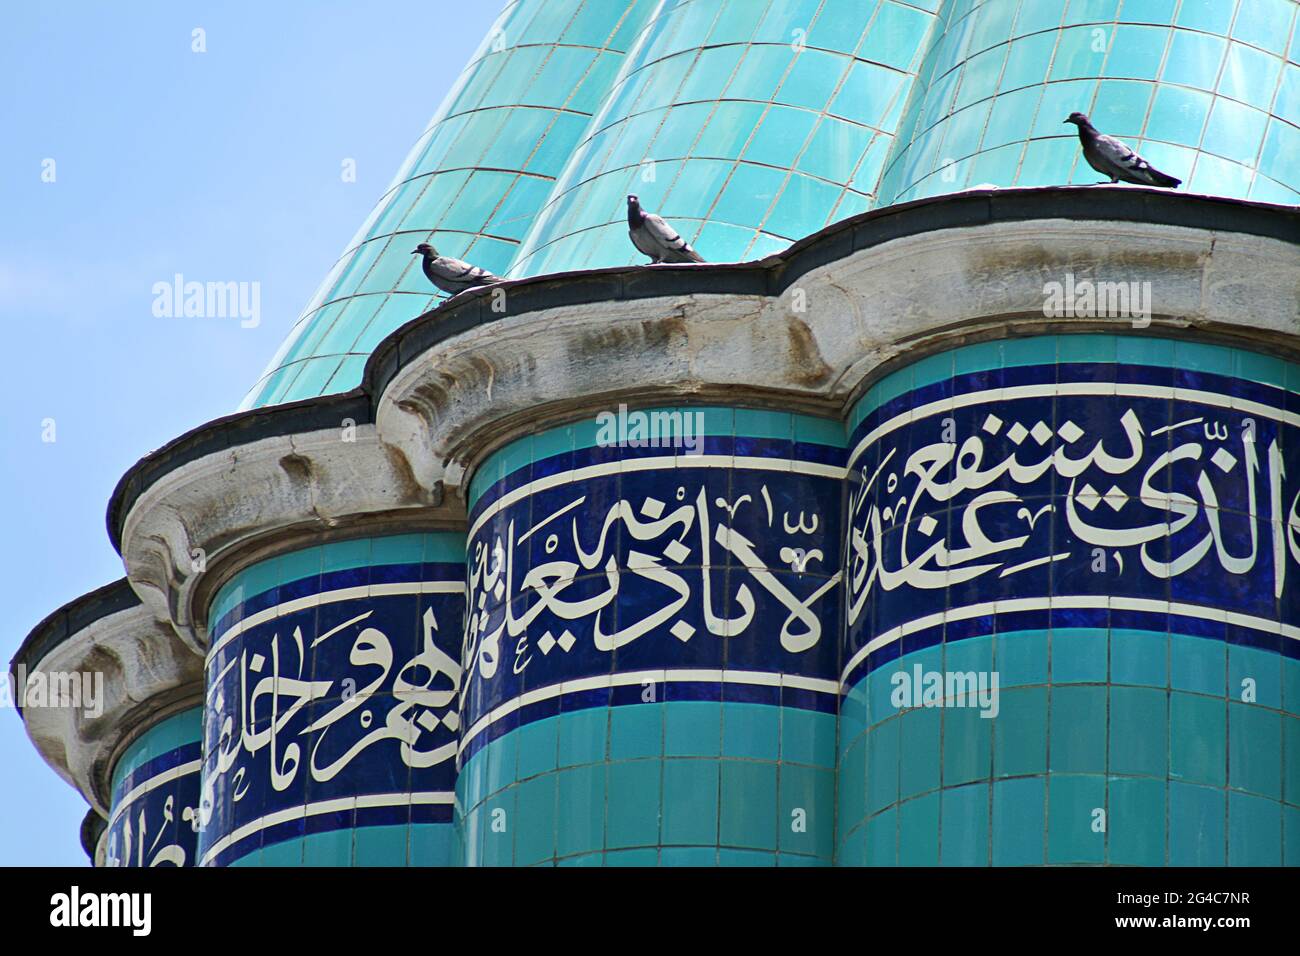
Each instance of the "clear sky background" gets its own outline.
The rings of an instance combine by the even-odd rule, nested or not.
[[[207,2],[61,0],[57,3],[6,4],[0,15],[0,332],[3,336],[3,410],[0,414],[0,599],[0,655],[6,664],[30,629],[54,608],[125,573],[104,531],[105,504],[119,476],[144,454],[197,425],[234,411],[394,173],[504,4],[499,0],[296,0]],[[15,709],[0,710],[0,864],[86,865],[77,832],[87,805],[36,756]],[[243,329],[237,319],[156,318],[152,287],[177,273],[189,280],[261,283],[261,324]],[[207,53],[192,53],[192,30],[205,29]],[[356,162],[356,183],[342,181],[345,159]],[[41,181],[45,159],[55,160],[55,182]],[[55,442],[41,441],[45,419],[55,420]]]

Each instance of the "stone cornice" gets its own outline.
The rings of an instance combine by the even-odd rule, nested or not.
[[[601,302],[694,295],[780,296],[803,276],[853,254],[902,239],[947,230],[1027,221],[1115,222],[1187,227],[1209,232],[1237,234],[1300,243],[1300,208],[1133,187],[1051,187],[1045,188],[969,191],[879,208],[833,224],[797,242],[779,254],[757,262],[627,267],[552,274],[504,283],[509,305],[505,313],[494,311],[493,288],[481,288],[456,296],[398,329],[380,343],[367,362],[361,389],[376,407],[394,376],[434,345],[476,328],[523,314]]]
[[[138,607],[141,601],[124,577],[76,598],[50,613],[31,630],[11,659],[9,670],[11,679],[21,664],[30,673],[37,669],[46,654],[81,632],[85,628],[109,616]],[[19,699],[16,703],[21,714],[22,704]]]
[[[181,641],[171,627],[158,621],[135,595],[126,580],[120,580],[72,601],[46,618],[28,636],[10,664],[11,684],[17,693],[21,690],[14,676],[23,668],[29,681],[62,674],[88,675],[93,681],[102,674],[100,712],[90,714],[84,706],[28,706],[21,711],[28,735],[45,761],[78,790],[104,818],[109,813],[112,768],[121,752],[136,736],[159,719],[202,699],[202,657]]]
[[[413,480],[402,455],[379,440],[373,425],[341,420],[327,428],[263,438],[206,454],[160,476],[139,495],[122,526],[121,547],[131,585],[158,621],[169,621],[192,648],[200,653],[206,644],[206,604],[221,583],[242,567],[261,558],[351,533],[380,532],[385,523],[400,524],[404,530],[452,526],[460,519],[456,503],[442,509],[441,486],[422,488]]]
[[[338,427],[340,422],[350,418],[361,424],[372,423],[371,403],[362,391],[358,389],[349,392],[281,405],[252,409],[222,417],[196,427],[142,458],[124,474],[111,494],[106,517],[108,535],[115,549],[121,552],[121,531],[127,515],[140,495],[161,478],[184,465],[208,456],[266,439]]]
[[[835,413],[896,356],[975,338],[1089,325],[1085,321],[1043,319],[1044,284],[1071,272],[1098,280],[1150,282],[1155,335],[1195,326],[1205,333],[1254,339],[1269,348],[1289,348],[1300,327],[1300,209],[1133,188],[1073,187],[972,192],[889,207],[835,224],[760,262],[606,269],[523,279],[461,294],[389,335],[370,358],[359,390],[233,415],[193,431],[143,460],[123,477],[109,506],[109,531],[123,554],[131,584],[158,619],[171,621],[193,648],[204,646],[204,601],[239,565],[331,534],[358,533],[381,526],[456,526],[466,475],[482,455],[524,430],[588,415],[618,402],[719,401]],[[346,419],[355,425],[355,441],[341,441]],[[1096,328],[1128,328],[1127,324],[1099,321]]]
[[[600,291],[600,297],[577,304],[546,305],[547,294],[520,302],[520,286],[506,287],[507,314],[491,313],[491,291],[476,293],[478,316],[410,325],[385,342],[368,367],[368,388],[382,387],[375,423],[384,442],[400,449],[421,486],[465,490],[466,475],[484,455],[519,434],[628,404],[710,400],[838,414],[893,359],[980,338],[1086,328],[1171,336],[1194,326],[1199,334],[1296,354],[1300,331],[1300,245],[1275,238],[1291,229],[1300,240],[1300,211],[1128,190],[1065,191],[1056,204],[1028,191],[943,200],[828,230],[759,265],[641,269],[632,288],[614,271],[575,275],[573,283]],[[1150,325],[1120,319],[1045,318],[1045,287],[1068,275],[1100,282],[1140,283],[1149,295]],[[1206,224],[1186,227],[1185,204],[1204,211]],[[1138,219],[1119,199],[1153,214],[1154,222]],[[646,296],[645,288],[663,286],[664,295]],[[1218,222],[1252,231],[1219,231]],[[1081,191],[1096,199],[1078,209]]]
[[[367,362],[362,386],[350,392],[232,414],[198,427],[142,459],[123,476],[112,494],[107,515],[109,537],[120,552],[122,527],[139,497],[161,477],[199,458],[266,438],[336,427],[346,417],[360,424],[373,423],[390,381],[434,346],[474,329],[530,313],[610,301],[625,302],[686,296],[780,296],[801,277],[863,250],[917,235],[992,224],[1050,220],[1135,223],[1188,227],[1203,233],[1228,234],[1300,244],[1300,209],[1134,187],[1053,187],[1032,189],[977,190],[881,208],[833,224],[765,260],[750,263],[618,268],[546,275],[504,283],[509,311],[494,313],[490,288],[462,293],[398,329],[379,344]]]

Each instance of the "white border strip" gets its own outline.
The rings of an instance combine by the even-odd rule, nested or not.
[[[290,614],[325,604],[407,594],[443,593],[450,594],[465,592],[464,581],[432,581],[433,582],[392,583],[358,586],[317,593],[269,607],[235,623],[210,647],[205,659],[209,662],[218,651],[249,628],[258,626],[277,617]]]
[[[120,800],[115,801],[115,805],[107,825],[111,829],[124,810],[143,795],[165,784],[192,773],[197,773],[201,770],[202,762],[200,758],[169,769],[147,779],[122,796]]]
[[[873,638],[855,653],[841,673],[840,686],[847,691],[847,677],[869,654],[907,635],[950,621],[958,621],[986,615],[1048,609],[1113,609],[1172,614],[1217,621],[1280,635],[1292,639],[1300,639],[1300,627],[1230,611],[1197,605],[1148,599],[1107,596],[1056,596],[1052,597],[1017,599],[981,603],[925,616],[892,628]]]
[[[460,742],[458,753],[463,754],[470,741],[494,723],[523,707],[571,693],[647,683],[696,682],[781,687],[838,695],[840,686],[836,681],[769,672],[708,669],[660,669],[601,675],[562,682],[526,692],[499,706],[483,716],[471,726]]]
[[[795,473],[843,480],[846,474],[846,468],[787,458],[770,458],[724,455],[684,455],[625,459],[618,461],[586,466],[559,473],[529,482],[500,496],[484,509],[468,531],[467,540],[472,540],[483,524],[502,509],[525,497],[559,486],[617,473],[698,468],[720,468]]]
[[[454,792],[429,792],[373,794],[333,799],[284,809],[259,818],[240,827],[220,839],[205,852],[198,865],[203,866],[231,845],[271,826],[301,818],[334,812],[379,807],[413,805],[451,805],[454,801]]]
[[[1300,428],[1300,414],[1248,400],[1205,391],[1174,387],[1120,383],[1066,383],[1015,386],[984,390],[943,399],[913,408],[877,425],[854,446],[847,459],[850,470],[868,446],[886,434],[909,423],[940,413],[970,406],[1037,397],[1101,395],[1156,399],[1177,400],[1239,411],[1274,420]]]

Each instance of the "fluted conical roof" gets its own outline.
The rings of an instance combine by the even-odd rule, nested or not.
[[[709,262],[761,258],[826,225],[873,207],[984,185],[1023,186],[1095,182],[1065,116],[1078,109],[1197,193],[1300,204],[1300,47],[1299,0],[1071,3],[1061,0],[680,0],[514,0],[504,10],[374,210],[331,271],[243,405],[268,405],[347,390],[359,383],[367,355],[386,335],[439,301],[409,251],[422,240],[507,278],[644,261],[627,240],[623,196],[637,192],[644,207],[664,215]]]

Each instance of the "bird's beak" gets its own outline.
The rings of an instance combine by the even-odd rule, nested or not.
[[[420,252],[419,248],[411,250],[412,255]]]
[[[1067,118],[1067,119],[1063,121],[1063,124],[1068,124],[1072,121],[1071,120]]]

